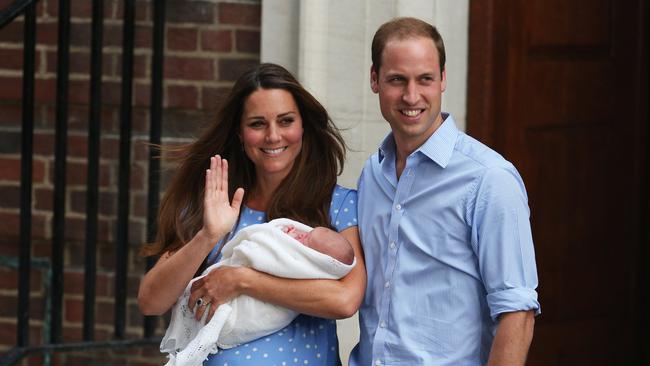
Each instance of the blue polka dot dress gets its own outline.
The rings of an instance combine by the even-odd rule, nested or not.
[[[258,365],[281,366],[325,366],[340,365],[335,321],[301,314],[285,328],[277,332],[234,348],[219,351],[210,355],[203,365],[214,366]],[[330,218],[333,225],[338,231],[357,225],[357,192],[337,185],[334,190],[330,210]],[[234,233],[245,227],[267,221],[265,213],[242,206],[241,218]],[[219,258],[209,258],[211,262]]]

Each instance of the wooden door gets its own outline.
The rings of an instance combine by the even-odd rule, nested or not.
[[[650,291],[644,265],[648,262],[647,221],[648,194],[646,133],[647,119],[647,8],[644,0],[479,0],[470,2],[470,50],[468,132],[498,150],[519,169],[527,186],[540,283],[538,291],[543,313],[537,320],[534,340],[529,356],[529,365],[634,365],[647,363],[647,315],[649,311],[646,292]]]

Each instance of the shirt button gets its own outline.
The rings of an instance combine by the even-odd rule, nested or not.
[[[385,284],[385,288],[389,288],[390,286],[390,281],[386,281]]]
[[[402,210],[401,209],[402,206],[399,204],[398,204],[394,207],[398,210]]]
[[[380,323],[380,327],[383,328],[385,328],[386,324],[384,321],[381,321]]]
[[[382,362],[380,360],[376,360],[375,363],[376,366],[381,366]]]
[[[395,249],[396,245],[395,246],[395,242],[391,242],[389,246],[390,246],[391,249]]]

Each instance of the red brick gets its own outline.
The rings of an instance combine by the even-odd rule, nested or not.
[[[55,20],[48,22],[41,22],[37,25],[36,30],[36,43],[40,45],[56,45],[58,38],[58,26]]]
[[[116,207],[117,197],[115,192],[99,192],[98,205],[98,212],[100,215],[111,216],[115,215],[117,210]],[[74,191],[70,193],[70,210],[73,212],[84,214],[86,213],[86,201],[87,195],[86,191]]]
[[[17,316],[17,296],[3,295],[0,294],[0,317],[8,318],[12,318]]]
[[[110,105],[119,106],[121,103],[121,82],[115,81],[102,81],[102,97],[104,105]]]
[[[85,239],[85,232],[86,224],[84,219],[67,217],[65,221],[65,229],[66,233],[65,238],[72,240],[77,240],[81,241]],[[103,240],[101,241],[109,240],[109,228],[108,223],[104,220],[98,220],[98,240]]]
[[[0,103],[0,114],[2,117],[2,121],[3,127],[16,127],[21,126],[22,122],[22,105],[19,103],[10,102],[6,103],[2,102],[4,103]]]
[[[201,49],[206,51],[223,52],[230,52],[232,49],[232,32],[229,30],[201,30]]]
[[[134,104],[138,106],[145,107],[150,105],[151,97],[151,85],[137,82],[135,83],[134,94],[135,102]]]
[[[152,26],[146,25],[136,25],[134,30],[135,34],[134,44],[135,48],[139,48],[152,49],[152,43],[153,31]]]
[[[74,47],[75,46],[89,47],[91,43],[91,22],[81,23],[71,22],[70,27],[70,46]]]
[[[135,161],[144,162],[148,163],[150,147],[148,144],[148,140],[136,140],[133,144],[133,155],[132,159]]]
[[[166,19],[170,23],[182,23],[205,24],[214,24],[214,5],[207,1],[194,1],[188,2],[172,1],[167,3]]]
[[[166,107],[175,108],[179,108],[196,109],[198,106],[199,97],[198,96],[198,91],[197,87],[188,85],[170,85],[166,87],[166,92],[165,94],[167,99],[166,103]]]
[[[96,293],[98,297],[103,296],[113,296],[114,281],[114,277],[113,273],[103,272],[97,272],[96,281]]]
[[[251,53],[260,53],[260,31],[238,30],[236,32],[236,47],[238,52]]]
[[[81,323],[83,320],[83,300],[77,299],[64,299],[64,318],[66,322]]]
[[[0,100],[6,101],[9,100],[13,100],[18,101],[22,100],[22,76],[10,77],[12,76],[0,76],[0,85],[3,85],[0,89]]]
[[[213,60],[210,58],[194,58],[182,57],[168,56],[165,61],[165,78],[173,79],[196,80],[201,80],[210,81],[214,80],[215,73]]]
[[[127,307],[127,321],[129,326],[134,327],[142,327],[143,323],[143,315],[140,311],[137,305],[138,304],[129,304]]]
[[[2,31],[0,31],[0,42],[7,43],[14,43],[17,45],[22,45],[24,34],[24,23],[21,18],[20,18],[11,22],[2,28]]]
[[[143,136],[149,136],[149,124],[150,120],[149,115],[149,109],[137,106],[135,106],[132,111],[132,126],[134,135]]]
[[[15,323],[10,323],[3,320],[0,324],[0,340],[2,344],[15,345],[16,341],[17,328]]]
[[[148,77],[148,69],[150,60],[148,55],[133,55],[133,66],[132,70],[134,79],[143,78]],[[121,54],[116,56],[116,76],[122,76],[122,59]]]
[[[17,269],[10,268],[0,267],[0,289],[2,290],[17,289],[19,285],[19,277]],[[38,270],[32,269],[30,272],[30,291],[37,292],[41,290],[42,276],[42,272]],[[31,256],[35,257],[34,252]]]
[[[224,81],[234,81],[246,71],[251,69],[259,64],[259,60],[255,59],[243,59],[225,58],[219,60],[219,80]]]
[[[5,208],[13,208],[17,209],[20,208],[21,190],[18,185],[0,185],[0,202],[2,202],[0,207]]]
[[[218,6],[218,19],[221,24],[230,24],[254,26],[258,27],[260,26],[261,12],[260,4],[249,4],[227,3],[220,3]]]
[[[36,102],[41,103],[54,103],[56,100],[56,79],[36,79],[35,81],[34,98]]]
[[[105,24],[104,27],[103,40],[104,46],[113,47],[119,47],[121,51],[122,44],[123,26],[120,24],[116,24],[110,23],[112,24]],[[121,13],[119,14],[120,18],[121,18]]]
[[[186,28],[168,27],[166,39],[167,43],[167,50],[184,51],[193,51],[197,49],[197,45],[198,33],[197,29],[193,28]]]
[[[64,278],[63,282],[64,286],[64,294],[84,294],[84,287],[85,283],[84,276],[84,272],[80,271],[76,271],[68,269],[64,273]]]
[[[98,301],[96,304],[96,323],[101,324],[112,325],[114,321],[114,308],[112,303],[104,301]]]
[[[195,110],[167,109],[163,111],[163,124],[165,128],[163,131],[164,137],[187,138],[195,138],[196,133],[202,125],[202,114]]]
[[[148,202],[148,198],[146,194],[134,194],[132,198],[133,202],[132,211],[133,215],[137,217],[146,217],[148,212],[148,208],[147,206]]]
[[[74,342],[81,341],[82,339],[82,333],[81,324],[80,324],[72,326],[68,325],[64,325],[62,332],[62,338],[64,342]],[[65,364],[68,365],[67,361]]]
[[[70,13],[72,17],[90,18],[92,14],[92,1],[82,0],[70,0]],[[47,8],[46,10],[48,14],[54,17],[58,17],[59,11],[59,0],[47,0]],[[107,1],[107,3],[111,3],[113,1]]]
[[[51,211],[53,208],[53,190],[49,188],[36,188],[34,195],[34,209],[37,210]]]
[[[35,155],[42,155],[50,157],[54,154],[54,137],[52,133],[43,132],[35,131],[33,138],[33,150]]]
[[[12,180],[18,182],[21,177],[21,162],[19,158],[0,158],[0,176],[2,180]],[[35,182],[44,182],[45,165],[43,161],[34,158],[32,165],[32,180]]]
[[[20,225],[20,221],[18,215],[13,213],[8,213],[0,212],[0,237],[3,237],[3,239],[7,239],[12,238],[17,239],[19,235]]]
[[[119,159],[119,155],[120,143],[119,137],[111,136],[106,136],[101,139],[100,144],[101,144],[100,149],[100,155],[105,159],[109,159],[114,160]]]
[[[0,48],[0,69],[6,69],[11,70],[22,71],[23,67],[23,49],[16,49]]]
[[[13,130],[5,130],[0,133],[0,154],[21,154],[21,145],[22,135],[20,131]]]
[[[88,146],[87,137],[84,135],[73,135],[71,134],[67,136],[67,155],[71,157],[87,157],[87,150]]]
[[[88,169],[86,164],[77,162],[67,161],[66,164],[66,185],[71,186],[85,186],[87,182],[87,173]],[[100,169],[99,182],[100,186],[105,187],[110,186],[111,180],[110,165],[100,163]],[[55,180],[54,164],[51,164],[49,170],[50,182],[54,182]]]
[[[70,52],[69,61],[69,70],[70,74],[77,74],[88,75],[90,72],[90,55],[88,51],[79,51],[75,50]],[[53,73],[57,73],[58,57],[57,52],[53,50],[46,52],[46,72]]]
[[[152,2],[139,0],[140,1],[136,1],[136,10],[135,17],[136,21],[144,21],[151,20],[152,4]],[[122,4],[122,1],[117,3]]]
[[[34,296],[34,294],[30,294],[29,299],[29,315],[30,319],[37,319],[41,320],[44,318],[45,310],[45,299],[41,296]],[[39,281],[41,278],[39,275]]]
[[[215,110],[219,108],[224,101],[231,89],[226,87],[215,88],[211,87],[202,87],[202,103],[201,107],[205,110]]]
[[[145,183],[147,179],[146,169],[140,164],[131,164],[131,174],[130,178],[131,178],[130,186],[132,190],[144,190],[146,186]]]

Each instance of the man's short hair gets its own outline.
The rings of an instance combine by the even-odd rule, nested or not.
[[[397,17],[381,25],[374,35],[371,48],[372,67],[378,74],[382,61],[382,53],[388,41],[395,39],[402,40],[415,37],[423,37],[432,39],[438,52],[440,68],[441,74],[444,70],[445,62],[446,58],[444,44],[441,35],[435,27],[428,23],[416,18],[408,17]]]

